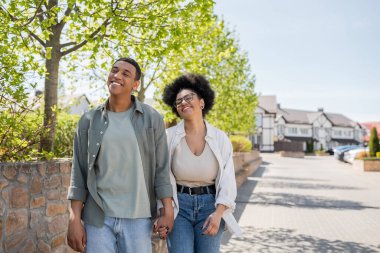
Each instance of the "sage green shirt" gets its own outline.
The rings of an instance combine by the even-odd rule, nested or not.
[[[137,141],[130,117],[132,111],[131,109],[125,112],[115,112],[107,111],[109,118],[109,125],[107,130],[104,134],[102,143],[95,166],[95,170],[97,177],[97,186],[98,192],[103,202],[105,215],[110,217],[125,218],[147,218],[151,216],[150,211],[149,197],[146,189],[143,171],[143,167]]]
[[[97,184],[94,166],[101,146],[104,134],[108,128],[109,118],[106,109],[106,104],[106,103],[88,112],[84,113],[79,121],[74,138],[74,144],[70,186],[68,190],[68,199],[82,201],[84,205],[82,212],[82,218],[84,222],[99,227],[103,226],[105,214],[102,201],[97,191]],[[156,200],[166,198],[172,198],[173,192],[169,177],[169,170],[168,149],[164,123],[161,115],[150,106],[139,102],[133,95],[132,97],[133,103],[131,119],[137,140],[144,172],[145,185],[149,196],[151,217],[157,216],[157,204]]]

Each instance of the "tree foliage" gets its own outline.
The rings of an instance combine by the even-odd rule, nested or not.
[[[380,152],[380,147],[379,140],[376,127],[373,127],[371,130],[369,144],[369,151],[370,157],[375,157],[377,152]]]
[[[41,139],[41,149],[48,151],[53,150],[56,125],[58,95],[57,94],[61,59],[69,64],[68,72],[78,67],[74,63],[79,61],[89,63],[85,66],[90,68],[103,60],[97,57],[103,52],[108,52],[110,48],[116,48],[127,44],[132,45],[147,45],[147,54],[164,42],[170,42],[170,35],[177,33],[193,14],[207,11],[213,1],[200,1],[190,2],[183,0],[169,0],[165,1],[149,0],[142,1],[70,0],[42,0],[38,1],[20,0],[2,2],[0,10],[3,24],[7,29],[7,33],[0,36],[9,38],[3,46],[12,48],[25,57],[25,62],[32,63],[37,61],[45,67],[44,77],[45,83],[44,126],[47,130]],[[177,47],[181,44],[177,40],[172,47]],[[20,40],[22,43],[13,43]]]
[[[253,131],[254,125],[254,110],[257,104],[257,100],[254,90],[254,77],[251,73],[247,55],[240,50],[233,33],[226,28],[223,22],[215,17],[202,27],[194,27],[193,40],[197,42],[188,45],[175,54],[173,53],[167,57],[167,63],[161,77],[157,82],[158,91],[156,93],[157,100],[161,100],[161,93],[164,87],[178,76],[190,72],[204,75],[210,82],[216,94],[216,101],[213,109],[207,117],[211,123],[228,133],[239,132],[249,133]],[[168,122],[175,120],[175,116],[171,113],[169,108],[161,104],[161,110],[163,111]]]

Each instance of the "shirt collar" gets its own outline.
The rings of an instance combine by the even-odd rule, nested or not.
[[[133,103],[132,107],[135,113],[137,110],[138,112],[143,113],[142,103],[133,95],[131,95],[131,98]],[[107,112],[106,107],[107,109],[107,104],[109,103],[109,99],[107,99],[104,103],[99,106],[98,107],[96,110],[100,110],[102,112],[102,116],[106,118],[107,118]]]

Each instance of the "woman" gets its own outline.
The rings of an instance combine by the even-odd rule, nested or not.
[[[233,233],[238,235],[242,232],[232,214],[235,207],[236,187],[231,144],[225,133],[209,124],[204,118],[211,109],[214,102],[214,92],[207,81],[203,76],[194,74],[186,74],[178,78],[164,89],[163,101],[172,108],[173,112],[183,119],[179,124],[167,130],[169,153],[170,175],[174,193],[175,213],[174,230],[169,234],[168,247],[170,253],[194,253],[208,253],[219,252],[222,234],[225,226]]]

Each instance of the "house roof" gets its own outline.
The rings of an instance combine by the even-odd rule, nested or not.
[[[258,99],[259,103],[258,106],[266,111],[266,112],[271,113],[277,113],[277,105],[276,96],[272,95],[268,95],[264,96],[259,96]]]
[[[363,137],[364,141],[369,141],[370,133],[371,129],[374,127],[375,127],[377,131],[378,137],[380,140],[380,122],[364,122],[366,123],[361,123],[359,124],[368,129],[368,134]]]
[[[345,116],[341,114],[331,113],[325,113],[326,117],[331,121],[334,126],[339,126],[354,127],[358,124]]]
[[[325,115],[327,119],[331,122],[333,126],[350,127],[354,127],[358,124],[345,116],[341,114],[322,112],[324,111],[312,111],[292,109],[282,108],[278,108],[278,113],[282,115],[287,123],[302,124],[312,124],[321,114]]]

